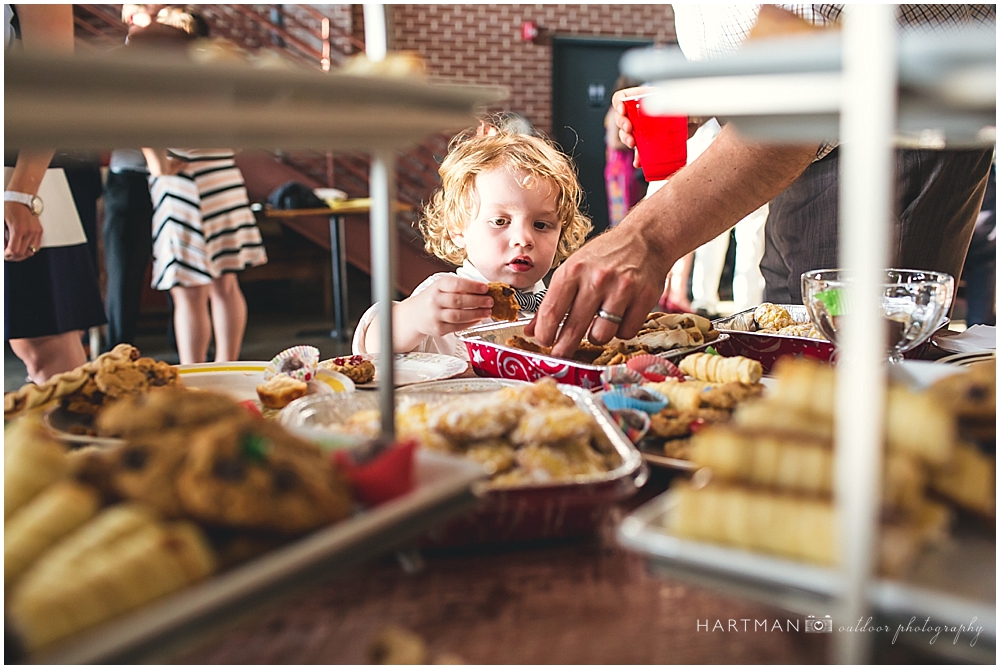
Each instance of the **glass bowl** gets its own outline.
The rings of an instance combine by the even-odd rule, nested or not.
[[[921,270],[899,269],[888,269],[884,271],[885,281],[881,286],[881,311],[887,322],[887,352],[890,363],[902,362],[904,354],[928,339],[947,319],[946,315],[950,307],[954,292],[954,278],[948,274]],[[845,290],[852,280],[843,269],[822,269],[804,273],[801,278],[803,302],[815,326],[830,341],[837,342],[837,334],[840,318],[850,312]]]

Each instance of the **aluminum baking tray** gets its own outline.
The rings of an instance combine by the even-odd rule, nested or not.
[[[483,480],[472,487],[481,503],[471,512],[433,530],[425,538],[424,545],[451,546],[526,541],[587,535],[595,531],[609,508],[615,503],[634,494],[648,479],[648,470],[639,452],[617,427],[601,403],[589,391],[560,383],[560,390],[575,401],[578,407],[593,415],[621,458],[621,464],[612,471],[580,481],[533,483],[498,488]],[[282,414],[282,422],[289,427],[306,426],[317,427],[341,422],[358,410],[378,408],[378,398],[364,393],[356,393],[351,395],[301,398],[288,406]],[[415,385],[400,390],[396,397],[397,407],[409,402],[445,400],[454,396],[494,392],[506,386],[523,386],[525,382],[503,379],[455,379]]]
[[[824,339],[815,339],[804,337],[758,332],[754,318],[755,307],[712,322],[715,329],[728,335],[728,339],[716,347],[720,354],[727,356],[738,355],[760,361],[765,374],[769,373],[775,362],[781,357],[788,356],[804,357],[829,362],[833,359],[835,348],[834,344]],[[795,323],[810,323],[810,318],[804,305],[779,305],[786,309]]]
[[[53,664],[160,662],[238,619],[312,586],[355,564],[398,547],[476,502],[470,488],[485,475],[482,467],[464,458],[430,452],[418,452],[415,461],[415,487],[403,496],[312,533],[292,543],[124,615],[45,648],[25,659],[30,662]]]
[[[491,323],[474,327],[458,333],[467,348],[472,369],[478,376],[526,381],[533,381],[546,376],[555,378],[559,383],[577,386],[590,390],[601,387],[601,374],[607,367],[587,364],[526,351],[508,346],[504,343],[512,336],[524,336],[524,328],[528,321],[524,320],[513,323]],[[667,359],[675,359],[720,343],[728,337],[721,334],[718,338],[698,346],[675,349],[656,354]]]
[[[623,546],[646,556],[653,571],[672,579],[678,578],[703,586],[750,598],[805,615],[822,615],[829,612],[844,585],[843,573],[835,569],[723,545],[677,537],[667,530],[667,520],[674,507],[669,491],[643,505],[627,516],[618,527],[617,538]],[[873,579],[868,598],[878,611],[898,617],[916,615],[921,624],[928,615],[937,624],[956,628],[973,622],[982,628],[981,650],[995,647],[996,629],[996,547],[994,538],[985,536],[980,527],[959,525],[948,542],[923,552],[903,579]]]

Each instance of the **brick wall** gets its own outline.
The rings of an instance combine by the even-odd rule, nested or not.
[[[672,7],[664,4],[636,5],[597,4],[589,5],[464,5],[390,5],[391,49],[417,51],[424,59],[432,76],[467,83],[504,85],[510,88],[511,97],[498,108],[521,113],[546,133],[551,133],[552,113],[552,50],[550,43],[552,36],[604,37],[639,37],[651,39],[660,44],[675,42]],[[533,44],[521,40],[521,24],[533,20],[540,28],[540,37]]]

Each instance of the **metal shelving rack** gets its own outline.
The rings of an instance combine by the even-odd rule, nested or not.
[[[888,265],[892,146],[983,146],[995,143],[996,39],[995,30],[969,30],[937,36],[907,33],[897,36],[892,5],[853,5],[845,7],[842,32],[816,38],[789,38],[745,45],[737,57],[689,63],[675,50],[649,49],[630,52],[622,60],[622,71],[638,80],[651,81],[659,90],[648,98],[648,111],[668,115],[718,116],[754,139],[785,142],[817,142],[841,139],[840,264],[860,277],[847,299],[862,307],[843,324],[841,342],[843,353],[837,372],[835,497],[840,511],[841,573],[836,588],[840,620],[855,621],[865,615],[874,598],[895,609],[911,607],[962,612],[964,600],[880,584],[872,588],[881,459],[881,435],[886,378],[883,322],[877,315],[879,272]],[[837,634],[834,661],[857,664],[869,658],[869,641],[864,634]],[[715,584],[736,589],[737,583],[715,575]]]
[[[508,96],[504,88],[426,82],[419,78],[365,77],[291,69],[263,70],[240,64],[216,63],[202,64],[159,56],[146,58],[132,53],[128,59],[106,57],[8,56],[5,60],[4,137],[7,147],[58,147],[62,149],[88,149],[121,146],[209,146],[368,151],[373,155],[370,178],[373,278],[373,293],[385,318],[382,350],[391,350],[391,314],[396,256],[396,236],[389,204],[394,201],[394,152],[433,133],[473,126],[477,111]],[[385,434],[394,434],[393,365],[380,365],[380,403]],[[374,11],[367,23],[375,27],[382,7],[374,6]],[[383,22],[380,53],[371,56],[375,61],[385,56]]]

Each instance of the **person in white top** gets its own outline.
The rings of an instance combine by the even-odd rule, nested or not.
[[[439,171],[443,184],[434,194],[419,223],[427,251],[458,267],[455,272],[434,274],[418,286],[409,297],[393,305],[394,352],[430,352],[469,357],[455,332],[489,320],[493,301],[487,294],[487,282],[502,282],[514,288],[522,312],[533,315],[544,293],[543,277],[583,244],[593,225],[580,211],[582,190],[570,161],[544,138],[500,130],[483,136],[467,131],[454,138]],[[354,354],[378,353],[379,340],[378,304],[373,306],[361,317],[352,343]]]

